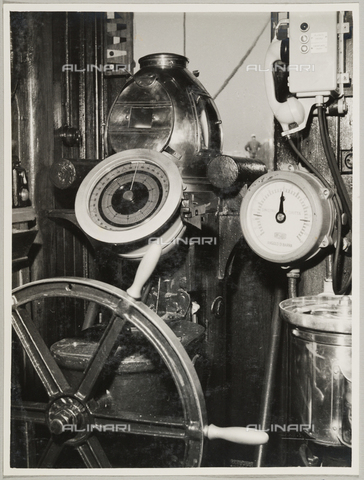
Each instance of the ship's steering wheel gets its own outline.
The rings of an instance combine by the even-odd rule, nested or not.
[[[84,466],[90,468],[109,468],[116,467],[99,438],[98,431],[105,425],[115,424],[128,426],[122,433],[148,436],[180,441],[184,445],[178,466],[197,467],[202,464],[204,438],[222,438],[240,443],[261,444],[269,440],[266,432],[248,431],[242,427],[219,428],[208,424],[204,396],[196,371],[187,353],[174,333],[160,317],[139,300],[142,287],[154,268],[159,257],[157,245],[153,245],[141,262],[134,283],[127,292],[107,284],[95,280],[79,278],[56,278],[37,281],[16,288],[13,292],[13,308],[12,319],[13,329],[20,342],[22,349],[30,361],[46,392],[48,400],[43,402],[12,398],[12,420],[28,426],[41,425],[48,431],[48,441],[41,454],[28,459],[27,467],[56,468],[66,449],[78,452]],[[127,326],[132,327],[142,333],[159,355],[167,368],[179,394],[182,414],[176,417],[146,415],[119,410],[117,415],[94,396],[95,387],[106,364],[114,352],[122,330]],[[57,298],[84,301],[84,306],[97,304],[109,312],[109,321],[86,366],[81,380],[76,387],[69,382],[39,332],[36,314],[37,307],[44,299]],[[65,431],[65,426],[70,424],[80,426],[70,433]],[[32,451],[32,437],[27,435],[27,451]],[[96,427],[91,432],[85,427],[92,424]]]

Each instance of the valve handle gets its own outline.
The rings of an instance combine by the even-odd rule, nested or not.
[[[250,429],[246,427],[228,427],[222,428],[211,424],[204,428],[204,435],[210,440],[217,439],[221,439],[236,443],[250,445],[259,445],[264,444],[268,442],[269,438],[268,434],[266,432],[253,429]]]
[[[158,262],[162,252],[162,246],[156,243],[152,243],[149,247],[142,259],[138,267],[134,280],[133,284],[127,290],[128,295],[137,300],[141,299],[141,291],[144,285],[152,274]]]

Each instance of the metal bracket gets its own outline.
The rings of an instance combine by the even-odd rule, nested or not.
[[[338,34],[342,34],[349,33],[350,29],[350,24],[347,22],[343,23],[339,23],[337,26],[337,32]]]
[[[350,78],[349,73],[342,73],[337,75],[337,82],[340,84],[350,84]]]
[[[192,193],[187,199],[185,195],[185,197],[182,201],[181,211],[184,221],[195,226],[201,230],[202,226],[201,225],[201,217],[206,214],[206,210],[210,205],[210,203],[206,204],[200,204],[194,201],[194,196]]]

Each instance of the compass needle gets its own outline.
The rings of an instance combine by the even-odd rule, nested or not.
[[[131,185],[130,187],[130,191],[132,191],[135,179],[139,165],[137,162],[135,169]]]

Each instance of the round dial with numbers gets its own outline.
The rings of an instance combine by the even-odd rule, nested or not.
[[[135,160],[116,167],[110,171],[96,183],[90,196],[89,204],[90,214],[97,224],[106,229],[111,230],[135,227],[150,218],[164,206],[170,189],[168,177],[164,170],[157,165],[143,160]]]
[[[241,226],[246,240],[250,247],[259,255],[267,260],[285,265],[309,258],[318,252],[322,248],[332,244],[331,236],[335,217],[331,194],[314,175],[304,172],[292,172],[276,171],[262,176],[250,186],[243,200],[240,213]]]
[[[82,229],[93,238],[104,242],[116,244],[125,244],[141,240],[155,233],[173,217],[180,205],[182,197],[182,179],[176,165],[166,154],[146,149],[135,149],[118,153],[99,163],[84,179],[77,193],[75,205],[75,211],[77,219]]]

